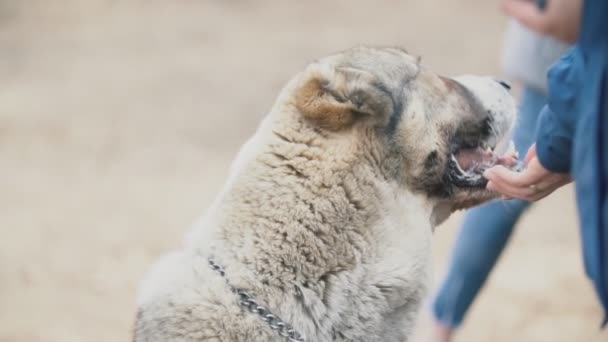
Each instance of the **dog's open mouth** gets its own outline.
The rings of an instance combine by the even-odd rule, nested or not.
[[[483,176],[484,171],[496,165],[502,165],[513,170],[521,170],[522,164],[518,159],[513,142],[509,140],[509,143],[503,145],[509,146],[503,152],[488,143],[480,143],[477,147],[459,146],[454,147],[448,162],[448,176],[451,183],[459,187],[470,188],[482,188],[486,186],[487,181]]]

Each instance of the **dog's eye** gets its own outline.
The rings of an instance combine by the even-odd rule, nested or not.
[[[427,156],[425,160],[424,165],[426,169],[431,169],[437,166],[439,162],[438,153],[438,152],[434,150],[430,153]]]

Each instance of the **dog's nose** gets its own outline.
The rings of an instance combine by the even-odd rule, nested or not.
[[[497,80],[497,82],[507,90],[511,90],[511,88],[510,84],[506,82],[501,80]]]

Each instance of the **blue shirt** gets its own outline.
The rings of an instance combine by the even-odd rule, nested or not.
[[[592,282],[604,309],[604,327],[608,321],[608,200],[606,195],[608,182],[608,0],[585,0],[583,7],[583,14],[579,38],[575,46],[550,69],[548,75],[548,102],[539,119],[537,137],[537,155],[542,165],[553,172],[570,172],[574,178],[582,239],[585,270]]]

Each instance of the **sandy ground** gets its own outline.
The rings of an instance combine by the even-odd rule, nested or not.
[[[186,1],[70,1],[0,0],[0,277],[0,342],[75,341],[125,341],[129,339],[137,283],[151,262],[178,244],[189,225],[201,214],[223,182],[230,161],[240,144],[251,134],[289,76],[315,58],[358,44],[399,45],[423,57],[423,63],[448,76],[464,72],[497,74],[499,49],[505,21],[490,0],[439,1],[312,1]],[[566,187],[527,213],[506,253],[472,311],[456,341],[606,341],[608,334],[599,332],[600,309],[583,272],[571,189]],[[435,248],[436,275],[442,274],[460,215],[456,216],[438,229]],[[418,341],[425,335],[428,321],[423,314]]]

